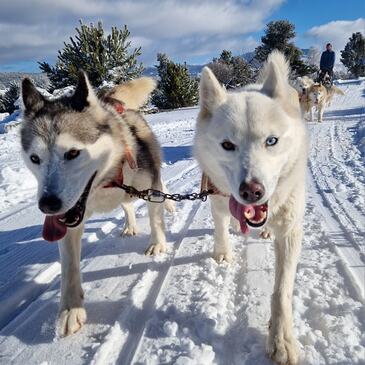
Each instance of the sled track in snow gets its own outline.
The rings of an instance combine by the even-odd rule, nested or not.
[[[22,277],[16,282],[9,282],[4,288],[2,304],[2,310],[0,316],[0,330],[13,320],[15,316],[26,308],[46,291],[57,286],[59,282],[58,278],[61,268],[59,262],[54,262],[44,266],[36,276],[30,281],[24,281]],[[111,234],[124,224],[124,213],[120,209],[108,215],[109,219],[98,227],[95,232],[85,234],[83,238],[82,253],[82,259],[80,268],[81,272],[87,264],[82,262],[88,259],[94,252],[99,244],[102,244],[103,240],[107,239],[107,235]],[[9,262],[5,251],[9,247],[3,244],[2,249],[6,255],[0,255],[0,265],[4,265],[9,266],[9,269],[15,265],[20,261],[34,260],[40,255],[42,255],[42,250],[30,250],[25,246],[29,243],[25,243],[17,249],[16,257]],[[186,176],[195,172],[198,168],[194,161],[176,175],[164,182],[171,191],[175,191],[177,183]],[[26,241],[38,233],[38,228],[27,230],[16,239],[19,241]],[[144,201],[135,202],[136,215],[144,205]],[[30,211],[37,209],[36,203],[28,204],[26,209]],[[16,211],[19,213],[24,211],[20,209]],[[53,259],[58,260],[58,255]],[[85,226],[87,231],[88,224]]]
[[[353,288],[357,299],[364,303],[365,299],[364,291],[365,285],[365,247],[362,242],[364,234],[361,223],[364,219],[364,211],[359,204],[340,196],[336,184],[347,181],[347,189],[355,189],[355,197],[363,189],[364,180],[361,173],[362,169],[360,162],[343,147],[341,138],[345,138],[348,128],[359,120],[355,119],[348,123],[343,121],[337,122],[324,123],[319,131],[316,127],[312,129],[312,146],[319,156],[317,159],[309,158],[310,185],[314,187],[313,191],[315,205],[324,218],[324,224],[329,235],[329,240],[332,248],[341,260],[343,273]],[[323,155],[326,146],[328,150],[328,155]],[[359,118],[365,116],[363,108]],[[339,133],[340,128],[344,131]]]
[[[364,287],[365,289],[365,266],[361,256],[361,252],[357,243],[354,239],[352,233],[348,231],[348,227],[339,219],[332,207],[333,202],[327,197],[325,193],[321,192],[319,185],[314,178],[312,169],[309,170],[311,174],[310,179],[311,183],[317,191],[313,193],[315,205],[325,219],[323,221],[326,228],[330,235],[329,238],[332,248],[340,258],[342,262],[344,274],[352,286],[355,293],[354,297],[358,300],[365,304]],[[337,229],[340,225],[341,230]],[[346,245],[349,242],[351,246]]]
[[[129,303],[132,295],[137,295],[138,299],[143,302],[142,307],[137,307],[132,303],[127,304],[119,313],[116,317],[115,323],[108,331],[105,335],[103,341],[90,360],[94,364],[103,364],[106,359],[114,359],[116,362],[119,357],[121,363],[126,364],[131,362],[137,349],[145,327],[146,323],[154,309],[156,300],[163,287],[175,257],[186,234],[199,208],[199,202],[186,202],[182,208],[185,213],[186,221],[182,228],[173,234],[178,237],[172,243],[168,241],[168,251],[167,256],[160,259],[158,266],[153,261],[147,266],[148,270],[140,274],[128,290],[129,294],[125,297]],[[11,333],[13,328],[21,326],[27,326],[37,317],[42,317],[42,311],[46,312],[51,302],[57,302],[57,296],[59,280],[55,278],[45,290],[56,292],[45,302],[41,302],[42,306],[36,305],[32,308],[32,303],[36,303],[37,297],[32,301],[27,308],[23,308],[20,316],[13,319],[6,328],[1,331],[5,334],[8,327]],[[20,359],[23,355],[24,348],[12,353],[11,360],[14,361]],[[84,272],[90,263],[85,256],[81,269],[85,276],[90,275],[91,272]],[[118,284],[114,287],[110,287],[104,293],[108,296],[109,292],[118,291]],[[186,173],[196,172],[197,166],[191,166]],[[188,187],[192,181],[187,180],[188,182],[179,188]],[[129,329],[129,333],[121,332],[120,328]],[[3,346],[7,339],[6,336],[1,343]],[[178,183],[169,184],[171,188]],[[59,263],[56,271],[60,270]],[[147,288],[147,295],[144,294]],[[156,271],[152,270],[156,266]],[[121,281],[117,277],[116,281]],[[88,307],[86,298],[86,308]],[[83,336],[89,336],[87,333]]]
[[[139,343],[143,335],[146,324],[155,308],[155,303],[160,293],[161,292],[169,274],[170,270],[174,263],[174,257],[178,252],[185,235],[191,224],[199,208],[199,203],[195,202],[191,208],[185,223],[182,229],[178,234],[179,238],[173,243],[173,253],[165,263],[155,279],[150,289],[146,299],[144,301],[142,310],[136,310],[133,308],[120,316],[124,319],[131,316],[133,318],[138,312],[138,321],[136,325],[127,337],[117,358],[117,363],[124,364],[131,364],[135,354],[138,350]],[[108,357],[110,351],[114,351],[112,347],[109,347],[108,353],[103,353],[102,358]],[[142,280],[149,280],[148,275],[147,278],[142,276]],[[96,352],[96,359],[102,354]],[[102,362],[96,361],[95,364],[102,364]],[[114,326],[111,331],[111,334],[114,330]],[[113,338],[112,334],[109,338]]]

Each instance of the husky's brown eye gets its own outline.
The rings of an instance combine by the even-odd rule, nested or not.
[[[70,160],[74,159],[79,156],[80,152],[81,151],[76,149],[72,149],[70,150],[64,154],[64,157],[66,160]]]
[[[30,160],[35,164],[40,164],[40,160],[39,156],[38,156],[34,154],[33,153],[30,157]]]
[[[225,141],[223,141],[221,145],[224,150],[230,151],[234,151],[236,149],[236,145],[231,142],[227,140]]]

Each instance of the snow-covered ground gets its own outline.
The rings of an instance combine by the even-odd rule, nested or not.
[[[145,203],[136,203],[140,235],[132,238],[120,238],[124,217],[121,209],[106,215],[93,217],[87,224],[83,242],[82,269],[88,321],[80,333],[64,339],[55,337],[55,322],[60,293],[58,252],[57,245],[44,242],[40,236],[42,219],[35,200],[36,183],[21,161],[18,139],[18,126],[0,137],[0,364],[177,364],[181,365],[206,364],[269,365],[264,349],[273,280],[273,244],[253,236],[247,239],[232,233],[231,240],[234,246],[235,262],[230,265],[217,265],[211,257],[213,246],[213,226],[208,202],[179,202],[175,216],[166,216],[168,233],[168,254],[155,258],[142,255],[148,241],[148,225]],[[326,113],[324,124],[308,124],[311,137],[311,148],[308,172],[308,201],[305,219],[305,238],[297,276],[294,300],[295,332],[300,344],[302,364],[365,364],[365,314],[364,310],[365,250],[365,176],[364,172],[365,144],[365,80],[341,83],[346,96],[336,98]],[[197,109],[193,108],[147,116],[163,147],[165,158],[163,176],[171,192],[199,191],[200,172],[190,153]]]

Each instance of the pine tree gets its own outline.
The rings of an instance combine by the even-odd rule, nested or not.
[[[295,36],[295,25],[286,20],[280,20],[278,21],[273,21],[268,23],[265,32],[265,34],[261,39],[262,44],[255,49],[255,57],[260,63],[264,62],[272,51],[276,49],[284,53],[289,62],[292,70],[295,75],[303,76],[315,72],[315,68],[311,65],[306,64],[301,60],[302,54],[301,50],[294,45],[294,43],[290,42]]]
[[[159,78],[158,88],[154,93],[152,99],[152,103],[157,107],[161,109],[171,109],[196,105],[198,101],[198,84],[197,80],[191,77],[186,63],[182,64],[175,63],[168,58],[165,54],[158,54],[157,59],[159,63],[156,67],[158,72]]]
[[[226,88],[230,88],[233,78],[233,67],[231,64],[227,64],[216,59],[212,62],[207,65],[211,70],[214,74],[218,81]]]
[[[244,86],[253,81],[253,72],[250,66],[242,57],[236,56],[232,58],[233,74],[232,84],[235,88]]]
[[[141,53],[141,47],[130,50],[131,46],[131,42],[129,41],[130,33],[126,25],[121,29],[112,26],[111,34],[106,35],[104,31],[102,23],[98,22],[97,26],[83,24],[80,20],[80,27],[76,27],[76,37],[70,37],[70,43],[64,43],[64,48],[58,51],[57,63],[53,67],[46,62],[39,62],[40,69],[47,74],[51,82],[51,90],[71,85],[76,85],[78,78],[78,72],[81,68],[88,74],[91,84],[96,87],[102,86],[105,82],[111,85],[132,79],[139,76],[143,70],[143,66],[136,60]]]
[[[19,97],[20,93],[20,89],[19,85],[15,83],[11,83],[5,94],[0,97],[0,112],[4,113],[6,112],[10,114],[14,112],[16,110],[16,106],[13,104],[16,102]]]
[[[253,80],[253,72],[250,66],[242,57],[238,56],[232,56],[231,51],[223,50],[219,58],[213,58],[212,62],[207,65],[212,70],[218,81],[228,89],[240,87],[245,85]]]
[[[160,79],[159,86],[160,87],[156,88],[152,95],[151,101],[156,107],[160,107],[163,108],[162,106],[167,104],[167,100],[166,96],[162,87],[162,81],[160,80],[166,80],[168,76],[167,75],[167,67],[170,61],[167,56],[167,55],[162,53],[158,53],[157,58],[158,64],[155,66]]]
[[[228,65],[232,64],[232,58],[233,60],[232,52],[227,50],[223,50],[219,58],[219,62],[220,61]]]
[[[352,74],[356,77],[365,76],[365,37],[359,32],[355,32],[357,33],[353,33],[345,47],[341,52],[341,61]]]

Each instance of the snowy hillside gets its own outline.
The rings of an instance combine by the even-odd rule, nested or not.
[[[146,205],[140,201],[136,204],[140,235],[132,238],[120,238],[124,217],[121,210],[89,220],[83,240],[82,269],[88,322],[78,334],[62,339],[55,337],[55,322],[60,293],[60,268],[57,245],[45,242],[41,237],[42,214],[38,211],[35,199],[36,183],[20,159],[18,127],[14,127],[0,137],[0,364],[152,364],[177,364],[182,365],[205,364],[268,365],[272,363],[264,356],[274,272],[273,244],[253,236],[248,239],[233,233],[229,236],[234,246],[235,262],[230,265],[217,265],[211,258],[213,247],[213,226],[208,202],[178,202],[176,215],[167,216],[168,253],[158,258],[144,257],[143,252],[147,244],[149,232]],[[365,364],[365,314],[364,310],[365,260],[365,176],[364,172],[365,144],[365,80],[344,82],[339,86],[347,95],[334,98],[331,108],[326,111],[323,124],[307,124],[311,137],[310,161],[308,171],[308,193],[303,250],[299,265],[294,296],[294,313],[295,333],[300,344],[303,365],[336,364],[340,365]],[[199,191],[200,172],[190,153],[197,109],[193,108],[146,116],[162,144],[165,158],[163,177],[171,193]]]

